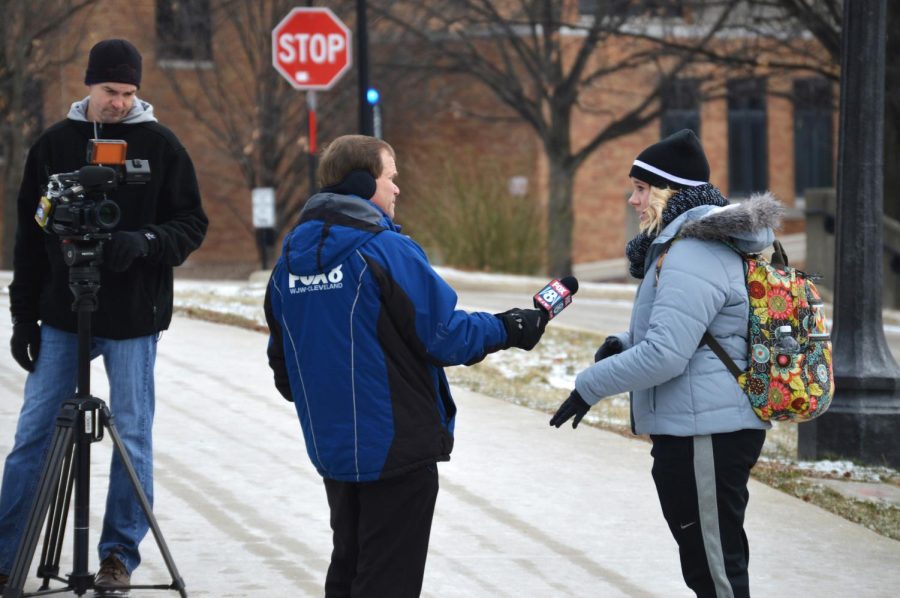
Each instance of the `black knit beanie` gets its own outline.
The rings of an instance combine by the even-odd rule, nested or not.
[[[142,59],[141,55],[134,45],[123,39],[109,39],[97,43],[90,51],[87,69],[85,75],[85,84],[90,85],[109,82],[131,84],[140,87],[142,71]]]
[[[686,128],[667,137],[643,150],[634,161],[629,175],[655,187],[679,189],[700,186],[709,182],[709,165],[699,140],[693,131]]]

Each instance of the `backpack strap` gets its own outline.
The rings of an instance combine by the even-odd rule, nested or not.
[[[736,379],[744,373],[730,357],[718,341],[707,330],[704,333],[698,345],[698,349],[704,345],[708,345],[713,352]],[[656,279],[657,285],[664,259],[671,246],[678,239],[677,235],[665,243],[662,251],[656,262]],[[738,253],[743,256],[744,254],[731,243],[725,242],[725,244]],[[780,248],[780,242],[777,247]]]
[[[774,250],[771,259],[769,263],[776,268],[783,270],[789,266],[787,255],[780,241],[776,240],[773,241],[773,248]]]
[[[662,252],[656,260],[655,279],[657,286],[659,282],[659,278],[661,270],[665,257],[672,245],[678,239],[677,235],[663,244]]]
[[[718,341],[707,331],[705,331],[702,337],[698,348],[703,346],[704,344],[708,345],[713,352],[726,367],[733,376],[737,379],[744,373],[730,357]]]

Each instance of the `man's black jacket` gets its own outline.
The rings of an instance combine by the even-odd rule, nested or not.
[[[167,328],[171,320],[173,301],[173,267],[181,264],[191,252],[200,247],[209,222],[202,209],[199,189],[192,161],[175,135],[167,128],[155,122],[103,125],[67,119],[47,129],[30,149],[18,198],[18,219],[14,258],[14,278],[10,288],[10,305],[14,322],[38,321],[69,332],[77,332],[77,315],[72,309],[73,296],[68,286],[69,268],[64,264],[59,237],[44,232],[33,218],[49,175],[74,171],[85,165],[88,140],[96,136],[105,139],[121,139],[127,142],[127,157],[149,160],[152,179],[145,185],[122,185],[107,194],[121,209],[121,219],[115,230],[152,232],[148,256],[137,260],[124,272],[112,272],[102,266],[98,308],[92,316],[92,334],[101,337],[121,339],[150,335]]]

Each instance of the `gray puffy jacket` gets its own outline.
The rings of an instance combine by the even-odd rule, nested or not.
[[[771,427],[756,417],[746,396],[724,365],[706,345],[698,348],[702,336],[708,329],[742,370],[747,364],[749,302],[742,258],[721,240],[727,240],[743,252],[758,253],[772,243],[782,206],[769,193],[723,207],[705,205],[689,209],[664,228],[647,251],[645,276],[639,286],[628,332],[616,335],[623,342],[624,350],[589,367],[576,377],[576,389],[589,405],[607,396],[631,390],[632,429],[636,434],[701,435]],[[670,247],[656,281],[656,263],[665,243],[680,233],[681,238]]]

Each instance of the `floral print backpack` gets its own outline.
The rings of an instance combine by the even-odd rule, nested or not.
[[[742,371],[707,330],[702,337],[701,346],[706,343],[730,371],[749,398],[752,409],[761,420],[804,422],[819,416],[828,409],[834,395],[834,382],[831,344],[822,300],[815,285],[807,274],[789,266],[781,243],[775,240],[772,260],[768,261],[759,255],[749,255],[728,244],[743,257],[750,305],[748,339],[748,367]],[[668,248],[666,247],[657,262],[657,278]]]

